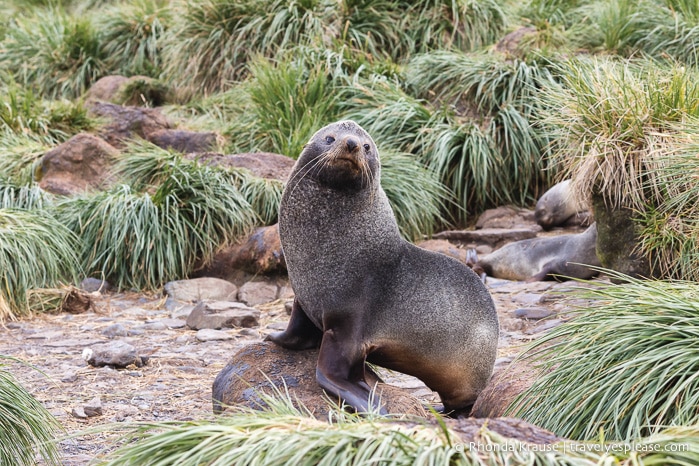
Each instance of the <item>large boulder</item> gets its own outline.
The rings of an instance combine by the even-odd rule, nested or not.
[[[159,109],[128,106],[123,106],[106,102],[97,101],[88,103],[88,109],[91,116],[104,120],[105,124],[99,129],[99,135],[113,146],[121,149],[129,139],[139,138],[149,140],[152,134],[160,130],[169,129],[173,126]]]
[[[259,326],[260,311],[256,309],[249,307],[242,303],[229,301],[217,301],[205,300],[199,302],[190,313],[186,320],[187,326],[195,330],[208,329],[236,328],[249,328]]]
[[[250,171],[255,175],[262,178],[286,181],[295,163],[295,160],[280,154],[261,152],[256,153],[243,153],[239,154],[225,155],[214,153],[205,153],[192,155],[195,159],[202,163],[218,166],[244,168]]]
[[[629,208],[612,206],[601,194],[593,194],[592,199],[593,211],[597,226],[597,254],[603,267],[637,278],[651,277],[651,270],[649,258],[640,253],[638,249],[640,244],[641,228],[634,220],[636,214],[634,210]]]
[[[503,206],[492,209],[489,209],[483,212],[476,221],[476,229],[530,229],[534,231],[540,231],[541,229],[536,222],[534,211],[513,206]]]
[[[197,132],[184,130],[170,129],[161,129],[152,132],[148,136],[148,140],[159,147],[166,149],[171,149],[185,154],[209,151],[215,149],[219,144],[220,135],[212,132]]]
[[[471,415],[478,418],[487,418],[500,417],[505,415],[508,408],[519,395],[527,389],[532,386],[538,374],[538,370],[532,367],[530,362],[523,360],[515,360],[492,375],[486,387],[479,395],[472,409]]]
[[[279,237],[278,224],[257,229],[246,239],[237,244],[226,247],[217,252],[211,262],[201,267],[196,273],[197,275],[218,277],[230,280],[238,280],[241,271],[252,276],[286,274],[286,264]]]
[[[329,408],[329,399],[315,379],[318,350],[293,351],[285,349],[270,342],[249,344],[234,355],[226,366],[217,376],[212,387],[213,408],[215,413],[220,413],[230,406],[240,405],[255,409],[263,409],[266,405],[260,393],[271,395],[288,392],[294,404],[305,406],[315,417],[327,419]],[[410,414],[425,417],[425,411],[418,399],[396,387],[379,383],[377,393],[386,409],[393,414]],[[371,377],[370,386],[379,381],[367,366],[367,372]]]
[[[55,194],[66,195],[71,195],[95,189],[104,189],[110,184],[111,180],[110,168],[118,154],[118,150],[97,136],[85,133],[81,133],[74,136],[67,141],[50,150],[42,157],[39,178],[39,184],[42,189]]]

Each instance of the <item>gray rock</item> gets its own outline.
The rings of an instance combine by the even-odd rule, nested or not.
[[[274,283],[263,281],[250,281],[241,286],[238,292],[238,299],[249,306],[253,306],[270,302],[278,299],[278,286]]]
[[[182,328],[186,326],[186,321],[182,319],[174,318],[166,318],[156,321],[154,321],[163,324],[166,328],[173,329],[177,329]]]
[[[122,367],[126,367],[130,365],[135,365],[140,368],[143,364],[143,360],[137,353],[135,347],[121,340],[116,340],[111,342],[95,345],[90,348],[86,348],[83,352],[83,358],[91,365],[97,367],[107,366]]]
[[[165,149],[171,149],[179,152],[186,153],[204,152],[215,149],[218,144],[219,137],[216,133],[210,132],[198,132],[182,130],[168,129],[161,129],[152,132],[149,136],[149,140],[154,144]]]
[[[218,341],[229,340],[233,339],[233,336],[227,332],[220,330],[206,328],[204,329],[200,329],[196,334],[196,339],[202,342],[213,341]]]
[[[76,418],[81,419],[87,419],[88,417],[84,410],[85,409],[81,406],[77,406],[79,407],[74,407],[71,412],[71,415]]]
[[[533,307],[529,308],[520,308],[515,310],[514,313],[515,317],[531,320],[538,320],[546,318],[551,316],[555,313],[551,310],[543,307]]]
[[[501,229],[509,229],[520,228],[531,229],[540,231],[541,229],[536,222],[534,211],[513,206],[503,206],[496,208],[487,210],[480,215],[476,223],[476,229],[490,229],[494,228]]]
[[[238,302],[220,301],[206,301],[199,302],[187,319],[187,326],[195,330],[206,329],[216,329],[238,327],[254,327],[259,325],[260,311]]]
[[[105,292],[111,290],[111,285],[107,281],[89,277],[83,280],[80,284],[80,289],[89,293],[96,292]]]
[[[186,303],[194,303],[204,300],[230,301],[235,299],[238,291],[237,287],[232,283],[222,279],[207,277],[193,279],[168,282],[164,287],[164,293],[172,299]]]
[[[84,405],[83,408],[84,412],[88,417],[92,417],[99,416],[103,414],[102,403],[100,397],[95,397]]]
[[[538,225],[536,229],[532,228],[503,229],[489,228],[477,230],[467,230],[445,231],[433,235],[433,239],[443,239],[467,243],[485,244],[493,248],[497,248],[509,242],[518,241],[535,237],[538,229]]]
[[[106,336],[109,338],[114,338],[118,336],[128,336],[129,334],[128,330],[120,323],[116,323],[107,327],[101,331],[101,334]]]

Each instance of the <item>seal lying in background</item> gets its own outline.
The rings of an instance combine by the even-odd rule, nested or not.
[[[285,331],[269,335],[267,339],[289,349],[307,349],[321,345],[315,377],[323,389],[339,397],[360,413],[381,406],[370,398],[370,388],[365,379],[364,369],[365,361],[417,377],[439,394],[446,411],[461,410],[471,406],[487,382],[493,369],[498,339],[498,321],[492,298],[475,273],[454,259],[416,247],[402,238],[387,198],[380,185],[379,155],[372,139],[365,130],[352,121],[342,121],[327,126],[318,131],[305,146],[292,172],[282,197],[279,216],[280,237],[295,298],[289,323]]]
[[[540,281],[552,276],[561,276],[553,278],[565,279],[565,277],[584,279],[591,278],[598,272],[581,264],[585,264],[598,267],[602,266],[596,254],[596,246],[597,232],[596,225],[594,222],[584,233],[526,239],[508,244],[490,254],[483,257],[476,263],[489,276],[511,280],[517,280]]]
[[[559,225],[563,225],[575,215],[584,213],[577,223],[584,225],[590,223],[587,219],[589,216],[587,207],[575,197],[570,188],[571,180],[565,180],[555,185],[545,192],[538,201],[535,208],[535,216],[537,223],[547,230]]]

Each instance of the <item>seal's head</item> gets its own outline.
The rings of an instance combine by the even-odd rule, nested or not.
[[[380,169],[379,156],[375,143],[366,131],[354,121],[346,120],[327,125],[316,132],[305,146],[297,162],[294,178],[298,179],[307,178],[314,180],[324,186],[337,190],[355,191],[379,184]]]

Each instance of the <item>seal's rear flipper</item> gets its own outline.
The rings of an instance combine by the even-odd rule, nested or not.
[[[364,379],[365,369],[365,356],[352,338],[345,338],[332,330],[326,330],[323,336],[316,372],[316,378],[320,386],[331,394],[337,396],[359,413],[366,413],[372,411],[377,411],[382,415],[387,415],[388,411],[375,400],[371,390]]]
[[[269,335],[264,340],[270,341],[287,349],[298,350],[317,348],[320,344],[322,337],[322,331],[315,326],[302,309],[297,299],[294,299],[290,319],[286,330],[282,332],[276,332]]]

